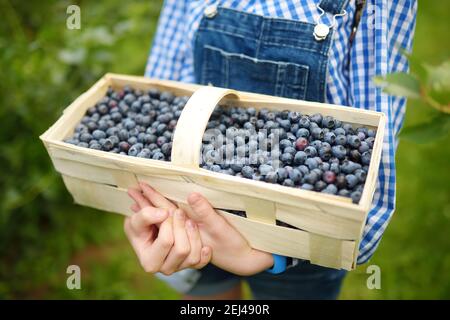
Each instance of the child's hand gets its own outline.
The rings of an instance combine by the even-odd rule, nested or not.
[[[197,223],[199,228],[203,243],[211,247],[213,252],[212,261],[213,264],[225,270],[238,275],[247,276],[255,274],[269,268],[273,265],[273,258],[272,254],[251,248],[245,238],[221,216],[215,211],[206,199],[197,193],[192,193],[188,198],[188,202],[193,211],[188,213],[189,217]]]
[[[273,264],[273,259],[271,254],[257,250],[251,248],[248,243],[242,235],[212,208],[208,201],[199,194],[193,193],[188,197],[188,202],[192,210],[186,214],[196,223],[200,232],[202,244],[212,248],[212,263],[221,268],[232,273],[240,275],[252,275],[271,267]],[[151,207],[153,211],[160,209],[176,209],[175,205],[146,184],[141,183],[141,187],[145,196],[151,201],[152,207],[141,193],[135,190],[130,190],[130,196],[137,201],[137,205],[133,210],[138,210],[138,207]],[[163,256],[167,254],[165,249],[162,254]],[[161,226],[160,233],[163,231],[163,226]],[[205,261],[202,259],[201,266]]]
[[[203,267],[211,260],[211,249],[202,245],[201,239],[197,225],[191,220],[187,218],[183,211],[179,209],[172,203],[150,188],[143,186],[143,195],[140,190],[130,189],[129,194],[136,202],[131,209],[136,213],[125,219],[124,228],[126,234],[139,259],[140,262],[145,271],[152,273],[160,272],[166,275],[170,275],[174,272],[187,268],[194,268],[198,269]]]

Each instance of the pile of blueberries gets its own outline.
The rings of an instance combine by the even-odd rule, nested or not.
[[[171,157],[172,142],[174,130],[181,112],[189,98],[185,96],[181,97],[168,92],[155,89],[151,89],[147,91],[135,90],[126,85],[123,90],[115,91],[110,87],[106,95],[94,106],[88,109],[85,115],[75,129],[75,135],[64,141],[78,146],[120,154],[158,160],[170,161]]]
[[[290,111],[274,111],[263,109],[217,106],[209,121],[203,138],[201,167],[213,171],[249,179],[347,197],[351,198],[354,203],[359,203],[369,166],[376,132],[364,127],[355,127],[332,117],[319,114],[308,115]],[[88,109],[86,114],[76,128],[74,135],[65,141],[83,147],[150,159],[170,161],[173,135],[179,117],[188,99],[168,92],[151,89],[146,91],[135,90],[127,86],[118,92],[108,88],[107,95],[94,106]]]

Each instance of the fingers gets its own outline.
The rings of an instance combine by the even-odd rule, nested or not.
[[[141,209],[148,206],[151,206],[151,204],[144,196],[141,191],[133,188],[129,188],[128,190],[128,194],[136,203],[139,207]]]
[[[200,262],[201,254],[202,244],[199,231],[195,223],[191,220],[187,218],[185,226],[191,249],[189,254],[179,267],[181,269],[192,267],[196,265]]]
[[[200,269],[204,267],[211,261],[212,257],[212,251],[210,247],[204,246],[201,251],[201,256],[200,261],[196,266],[195,264],[192,268],[196,269]]]
[[[201,223],[215,228],[220,226],[223,222],[223,220],[215,211],[206,199],[198,193],[191,193],[188,197],[188,203],[191,207],[193,212],[190,213],[189,217],[197,223]]]
[[[160,271],[163,264],[173,246],[174,242],[174,236],[172,228],[172,217],[169,217],[161,224],[157,238],[150,244],[142,248],[140,256],[139,255],[140,262],[145,271],[151,273],[155,273]]]
[[[149,227],[153,225],[158,224],[162,222],[167,218],[169,214],[167,210],[158,208],[150,207],[145,207],[130,217],[131,221],[130,220],[131,231],[135,233],[135,234],[139,234],[148,231]]]
[[[130,208],[132,211],[136,213],[140,211],[141,208],[140,207],[137,203],[134,203]]]
[[[174,209],[178,208],[174,204],[159,193],[148,185],[149,184],[143,183],[139,183],[140,186],[145,197],[156,207],[170,209]]]
[[[185,215],[183,211],[179,209],[174,211],[173,220],[173,224],[174,244],[170,252],[161,268],[161,272],[166,275],[170,275],[174,272],[179,270],[179,267],[182,263],[189,255],[191,251],[191,247],[187,232],[185,227],[186,223],[186,219]],[[200,253],[200,248],[198,248],[198,256]]]

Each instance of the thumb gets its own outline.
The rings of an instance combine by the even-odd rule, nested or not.
[[[215,211],[211,205],[203,196],[198,193],[191,193],[188,197],[187,201],[192,210],[190,210],[189,215],[191,219],[198,223],[202,223],[206,225],[214,226],[221,222],[221,217]]]

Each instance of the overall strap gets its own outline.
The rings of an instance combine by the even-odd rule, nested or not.
[[[346,4],[347,4],[348,0],[321,0],[320,4],[319,5],[324,11],[333,15],[335,15],[341,13]]]

